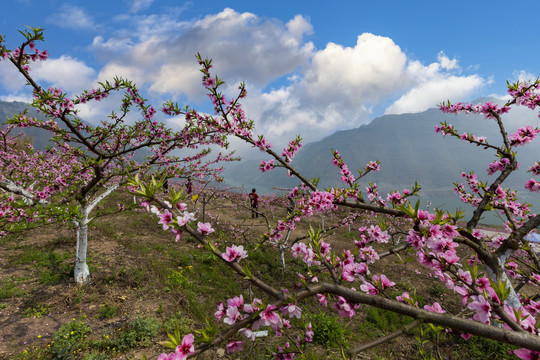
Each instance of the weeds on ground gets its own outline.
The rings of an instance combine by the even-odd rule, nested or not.
[[[45,347],[38,347],[34,346],[17,355],[16,360],[95,360],[105,360],[112,359],[115,355],[123,353],[131,349],[145,347],[150,345],[152,340],[157,334],[160,326],[157,320],[153,318],[139,318],[129,322],[123,326],[117,328],[110,332],[102,334],[98,339],[92,337],[93,332],[91,328],[86,325],[84,318],[78,320],[74,320],[62,326],[58,331],[53,334],[53,340]]]

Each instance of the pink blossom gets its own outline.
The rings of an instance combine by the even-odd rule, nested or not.
[[[464,271],[461,269],[458,270],[458,275],[461,280],[470,285],[472,282],[472,277],[469,271]]]
[[[414,305],[418,306],[418,302],[413,300],[408,292],[404,292],[401,296],[396,296],[396,300],[403,303],[407,304]]]
[[[523,348],[511,351],[516,356],[521,359],[528,360],[540,360],[540,352],[535,351]]]
[[[540,175],[540,162],[536,162],[535,164],[528,169],[528,172],[532,172],[534,176],[535,175]]]
[[[176,347],[175,352],[180,355],[182,356],[177,359],[180,360],[185,360],[189,354],[193,354],[194,352],[194,346],[193,344],[194,340],[194,336],[191,334],[187,334],[183,339],[181,344]]]
[[[272,159],[268,161],[261,161],[259,168],[263,173],[266,172],[270,171],[275,168],[275,166],[274,159]]]
[[[511,134],[508,138],[511,146],[516,146],[518,145],[523,146],[529,143],[534,140],[536,136],[540,131],[538,128],[533,129],[531,126],[526,126],[526,127],[518,129],[515,133]]]
[[[309,323],[306,329],[305,336],[305,341],[308,342],[312,342],[314,334],[313,330],[312,329],[312,325],[313,324]]]
[[[527,331],[534,333],[535,329],[536,320],[525,308],[521,308],[517,309],[504,305],[504,311],[517,323],[519,323],[522,328]],[[511,329],[507,324],[503,323],[503,328],[510,330]]]
[[[443,313],[447,312],[443,309],[442,308],[438,302],[434,302],[432,306],[428,305],[425,305],[424,308],[426,310],[439,313]]]
[[[372,224],[367,231],[367,232],[371,239],[375,240],[379,243],[387,243],[390,238],[390,235],[388,235],[387,231],[382,231],[382,229],[377,225],[373,226]]]
[[[209,222],[205,223],[198,222],[197,227],[198,227],[197,231],[202,234],[207,235],[215,231],[214,230]]]
[[[295,317],[299,319],[301,318],[301,308],[299,308],[296,304],[290,303],[292,304],[289,304],[283,308],[282,309],[284,315],[287,315],[291,318]]]
[[[158,215],[160,219],[159,224],[163,224],[163,230],[167,230],[172,221],[172,214],[167,210],[164,211],[164,212]]]
[[[177,216],[177,222],[179,226],[184,226],[190,221],[194,221],[195,219],[194,214],[186,211],[184,211],[184,213],[182,217]]]
[[[171,229],[171,230],[175,236],[175,241],[177,242],[179,241],[182,234],[182,231],[172,228]]]
[[[384,290],[395,285],[395,283],[391,281],[383,274],[380,278],[380,283],[382,290]],[[374,274],[373,279],[375,279],[378,277],[375,275]]]
[[[235,323],[243,318],[237,307],[233,306],[229,306],[226,311],[226,315],[224,320],[222,321],[225,323],[231,325],[235,324]]]
[[[182,360],[186,358],[181,355],[182,354],[176,353],[170,353],[167,355],[166,353],[162,353],[158,358],[157,360]]]
[[[244,304],[244,300],[243,295],[239,295],[241,296],[236,296],[232,298],[227,300],[228,307],[229,306],[234,306],[240,308],[242,308]]]
[[[327,300],[326,295],[322,294],[316,294],[319,300],[319,301],[322,305],[327,306]]]
[[[244,328],[239,330],[239,332],[240,332],[249,339],[253,341],[255,341],[256,336],[255,335],[255,334],[251,328]]]
[[[214,314],[218,322],[221,321],[221,320],[225,314],[226,313],[223,302],[220,302],[217,307],[217,311]]]
[[[240,261],[240,260],[248,257],[247,253],[244,249],[242,245],[238,246],[234,245],[231,246],[226,248],[226,252],[221,255],[223,259],[224,259],[229,262],[232,262],[236,260]]]
[[[228,355],[237,351],[241,351],[242,349],[243,342],[241,341],[230,341],[226,346],[226,351]]]
[[[276,309],[275,305],[268,305],[266,309],[261,312],[260,317],[260,323],[264,326],[276,326],[280,328],[282,327],[282,320],[278,313],[275,311]]]
[[[183,211],[187,210],[187,204],[183,203],[177,203],[176,206],[177,209],[181,211]]]
[[[379,290],[376,288],[371,284],[367,282],[364,283],[364,284],[360,286],[360,289],[365,292],[371,295],[375,295],[379,293]]]
[[[538,182],[534,179],[531,178],[525,185],[525,188],[533,192],[540,192],[540,182]]]
[[[472,236],[476,238],[477,239],[481,239],[483,236],[483,234],[481,230],[477,229],[476,229],[472,232]]]
[[[333,308],[338,311],[338,314],[343,317],[347,317],[351,318],[355,315],[355,311],[353,307],[348,303],[346,299],[341,296],[337,296],[338,302],[334,303]]]
[[[378,162],[374,161],[370,161],[366,166],[366,168],[367,170],[376,172],[380,170],[380,167]]]
[[[468,309],[475,310],[476,314],[473,317],[474,319],[484,323],[488,324],[491,316],[491,306],[489,302],[481,295],[472,295],[473,302],[468,305]]]

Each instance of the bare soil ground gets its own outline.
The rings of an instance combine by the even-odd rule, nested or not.
[[[193,330],[205,325],[191,313],[193,301],[185,293],[165,286],[169,270],[164,273],[159,270],[168,262],[174,263],[176,255],[196,250],[197,245],[185,237],[177,243],[170,232],[164,231],[151,215],[138,212],[129,212],[96,219],[89,233],[89,261],[92,277],[91,284],[79,288],[72,280],[72,271],[75,249],[75,231],[62,224],[39,228],[0,240],[0,359],[26,358],[23,351],[50,346],[53,334],[63,325],[77,319],[83,319],[92,330],[91,336],[98,338],[104,334],[113,334],[130,321],[142,317],[156,318],[163,326],[173,314],[182,312]],[[419,274],[416,264],[405,260],[410,254],[400,258],[388,258],[372,268],[372,272],[385,272],[399,278],[404,290],[415,289],[424,296],[427,303],[455,296],[438,287],[434,288],[432,279],[427,274]],[[208,206],[207,210],[214,220],[219,213],[219,222],[224,228],[228,221],[240,221],[248,228],[254,224],[245,241],[253,241],[266,229],[264,217],[252,220],[247,209],[231,210],[236,205],[234,200],[223,200],[217,207]],[[413,335],[405,335],[406,339],[399,339],[378,349],[359,354],[359,359],[384,358],[407,359],[419,356]],[[149,344],[109,356],[113,359],[156,359],[159,354],[168,351],[157,342],[168,339],[162,325],[158,334]],[[254,358],[258,348],[249,348],[233,356],[224,354],[223,348],[210,350],[199,359]],[[350,247],[352,241],[346,228],[333,232],[327,239],[337,252]],[[199,294],[196,300],[215,310],[216,300],[209,291],[207,296]],[[339,349],[325,349],[321,347],[318,358],[340,358]],[[319,226],[321,217],[315,217],[309,221],[301,223],[298,234],[304,233],[310,225]],[[438,352],[450,351],[444,356],[453,359],[451,343],[436,348]],[[284,208],[277,208],[266,213],[278,217],[284,214]],[[343,325],[353,332],[361,326],[350,323]],[[73,359],[82,359],[85,354],[76,354]],[[458,309],[461,302],[456,298],[453,302]],[[247,292],[247,284],[243,282],[240,288]],[[326,221],[329,227],[332,219],[327,217]]]

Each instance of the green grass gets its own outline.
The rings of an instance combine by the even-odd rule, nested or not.
[[[369,307],[364,311],[365,315],[364,320],[359,324],[358,329],[360,333],[365,335],[369,338],[371,338],[385,335],[395,331],[411,321],[412,321],[412,318],[389,311],[373,307]]]
[[[45,346],[41,347],[33,346],[19,354],[14,359],[19,360],[74,360],[78,359],[89,360],[105,360],[112,359],[115,355],[123,353],[131,349],[149,346],[156,336],[160,325],[156,318],[137,318],[120,327],[114,329],[114,330],[97,335],[86,323],[83,317],[82,319],[72,321],[62,326],[58,331],[53,334],[51,342]]]
[[[28,246],[23,248],[23,252],[12,261],[16,265],[31,265],[40,275],[40,283],[47,285],[54,285],[59,283],[72,275],[72,270],[73,264],[66,260],[71,258],[71,251],[61,251],[55,250],[54,246],[34,247],[36,246]]]
[[[110,319],[116,316],[117,312],[117,306],[113,304],[104,304],[101,308],[97,317],[98,318]]]
[[[311,323],[314,334],[313,341],[314,343],[322,345],[326,347],[337,347],[346,345],[345,342],[345,335],[349,332],[343,325],[340,318],[335,314],[328,314],[321,312],[309,314],[308,319]]]
[[[50,313],[51,309],[47,306],[42,304],[35,304],[32,306],[27,308],[23,311],[23,315],[26,317],[32,317],[39,318],[44,316]]]
[[[20,278],[11,277],[7,278],[0,279],[0,300],[12,298],[23,297],[27,295],[28,291],[22,288],[21,289],[21,285],[24,280]]]
[[[164,332],[169,334],[173,334],[178,327],[179,334],[187,334],[192,332],[192,328],[193,326],[192,322],[189,317],[185,314],[181,312],[178,312],[168,317],[167,321],[161,326]]]

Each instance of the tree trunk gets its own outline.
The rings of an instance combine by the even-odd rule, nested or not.
[[[105,191],[88,203],[88,199],[84,199],[80,204],[81,211],[80,218],[76,223],[77,229],[77,244],[75,265],[74,272],[74,279],[77,285],[82,285],[90,282],[90,274],[88,266],[86,262],[87,253],[88,231],[88,225],[93,218],[90,218],[90,214],[96,205],[117,189],[120,184],[116,184],[105,189]]]
[[[89,283],[90,279],[90,274],[88,266],[86,262],[87,252],[88,230],[88,222],[89,224],[87,208],[83,206],[82,211],[82,217],[80,221],[77,225],[77,244],[75,265],[74,272],[74,279],[77,285],[83,285]]]
[[[506,300],[507,305],[517,309],[521,308],[522,304],[512,285],[510,280],[507,275],[505,269],[505,264],[508,258],[512,254],[512,250],[508,249],[505,253],[501,255],[497,258],[499,270],[497,271],[484,263],[488,277],[496,283],[499,281],[506,284],[507,289],[509,290],[509,294]],[[496,275],[499,274],[499,277]]]

